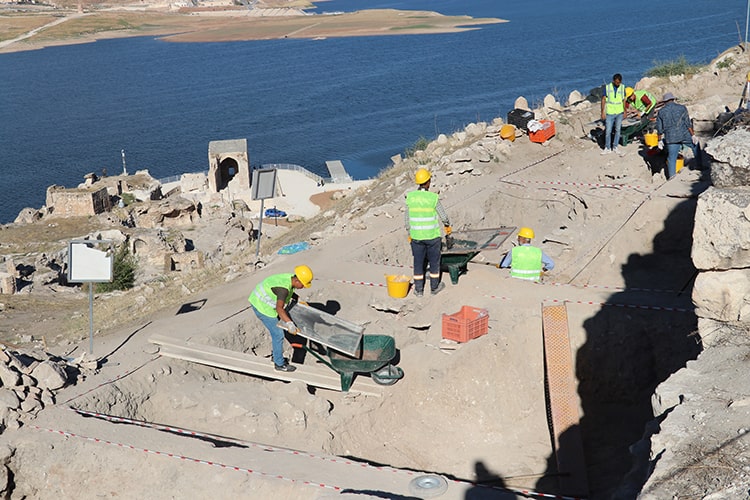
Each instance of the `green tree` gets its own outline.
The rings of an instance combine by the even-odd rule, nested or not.
[[[123,243],[117,249],[114,255],[113,268],[113,282],[97,283],[95,290],[98,293],[104,293],[116,290],[126,290],[134,287],[135,275],[137,268],[137,260],[130,252],[127,244]]]

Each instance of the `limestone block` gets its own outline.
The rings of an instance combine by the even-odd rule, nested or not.
[[[721,270],[750,267],[750,187],[724,189],[711,187],[700,196],[697,203],[693,233],[693,245],[691,255],[694,265],[700,270]]]
[[[585,97],[577,90],[572,90],[569,95],[567,102],[567,106],[571,106],[579,103],[585,99]]]
[[[717,187],[750,186],[750,131],[743,129],[737,128],[722,136],[714,138],[707,143],[705,150],[712,158],[711,173],[712,184]]]
[[[21,375],[15,370],[9,366],[5,364],[0,364],[0,381],[2,381],[2,386],[8,388],[14,387],[21,384]]]
[[[514,108],[517,109],[530,110],[528,102],[526,98],[522,96],[520,96],[515,100],[514,104]]]
[[[561,107],[553,95],[549,94],[547,94],[544,98],[543,102],[543,106],[546,108],[553,108],[558,109]]]
[[[37,381],[37,385],[43,389],[55,390],[63,387],[67,381],[67,376],[64,369],[57,364],[50,361],[44,361],[37,365],[31,374]]]
[[[41,401],[39,399],[32,397],[27,397],[21,404],[21,411],[28,413],[33,413],[43,408]]]
[[[750,269],[743,270],[707,271],[699,273],[695,281],[692,296],[693,303],[696,307],[696,315],[701,318],[708,318],[720,321],[740,321],[745,322],[750,321],[750,303],[744,298],[750,294]]]
[[[658,385],[651,397],[651,401],[652,411],[654,416],[660,416],[670,409],[680,404],[685,400],[689,400],[692,396],[690,393],[691,381],[701,378],[702,374],[687,367],[681,369],[672,377]]]
[[[737,338],[743,338],[747,336],[746,332],[750,331],[750,324],[737,322],[725,322],[707,318],[698,318],[698,330],[702,345],[705,349],[729,343],[734,343]]]
[[[14,410],[20,408],[20,400],[15,392],[9,389],[1,388],[0,391],[0,407],[12,409]]]
[[[0,272],[0,294],[11,295],[16,293],[16,278],[8,273]]]

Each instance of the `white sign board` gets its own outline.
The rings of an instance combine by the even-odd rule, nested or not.
[[[259,169],[253,171],[252,182],[252,200],[262,200],[272,198],[275,196],[276,186],[276,169]]]
[[[81,282],[111,282],[113,279],[113,257],[111,252],[94,248],[98,245],[106,243],[100,240],[79,240],[70,242],[68,256],[68,281],[72,283]]]

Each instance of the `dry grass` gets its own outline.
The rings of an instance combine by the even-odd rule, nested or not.
[[[0,41],[12,39],[22,35],[34,29],[38,28],[55,20],[57,16],[51,14],[31,15],[27,15],[13,14],[0,17]]]
[[[55,252],[65,248],[70,240],[81,237],[104,227],[101,221],[96,217],[72,217],[68,218],[57,218],[45,219],[32,224],[11,224],[0,226],[0,255],[7,255],[48,252]]]

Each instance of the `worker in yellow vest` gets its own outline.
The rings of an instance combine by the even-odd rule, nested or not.
[[[654,95],[648,91],[644,90],[635,90],[631,87],[626,87],[625,92],[625,113],[627,117],[641,118],[649,116],[654,111],[657,101]]]
[[[518,245],[512,248],[504,257],[499,266],[502,268],[511,268],[510,276],[516,278],[534,281],[539,281],[543,272],[549,271],[554,268],[554,263],[540,248],[532,246],[531,242],[534,237],[534,232],[531,228],[523,227],[519,229],[518,238]]]
[[[603,155],[609,154],[613,152],[618,153],[618,145],[620,141],[622,122],[624,114],[625,91],[625,87],[622,83],[622,75],[618,73],[613,75],[612,82],[606,85],[604,93],[601,102],[601,119],[605,121],[605,139],[604,150],[600,153]],[[614,140],[612,136],[614,128]]]
[[[425,261],[428,262],[431,293],[435,295],[443,289],[445,285],[440,281],[441,237],[440,222],[445,228],[445,233],[449,236],[452,231],[448,217],[439,200],[438,194],[429,191],[431,180],[431,172],[421,167],[416,173],[415,181],[419,188],[406,194],[405,226],[408,232],[413,257],[414,277],[414,292],[417,297],[423,296],[425,285]]]
[[[275,370],[285,372],[293,372],[297,368],[289,364],[289,360],[283,357],[283,350],[284,330],[293,333],[299,331],[289,315],[286,309],[292,300],[297,298],[295,289],[309,288],[313,279],[313,274],[310,268],[304,264],[294,267],[294,273],[283,273],[269,276],[259,283],[250,295],[248,299],[256,315],[268,330],[272,340],[272,354]]]

